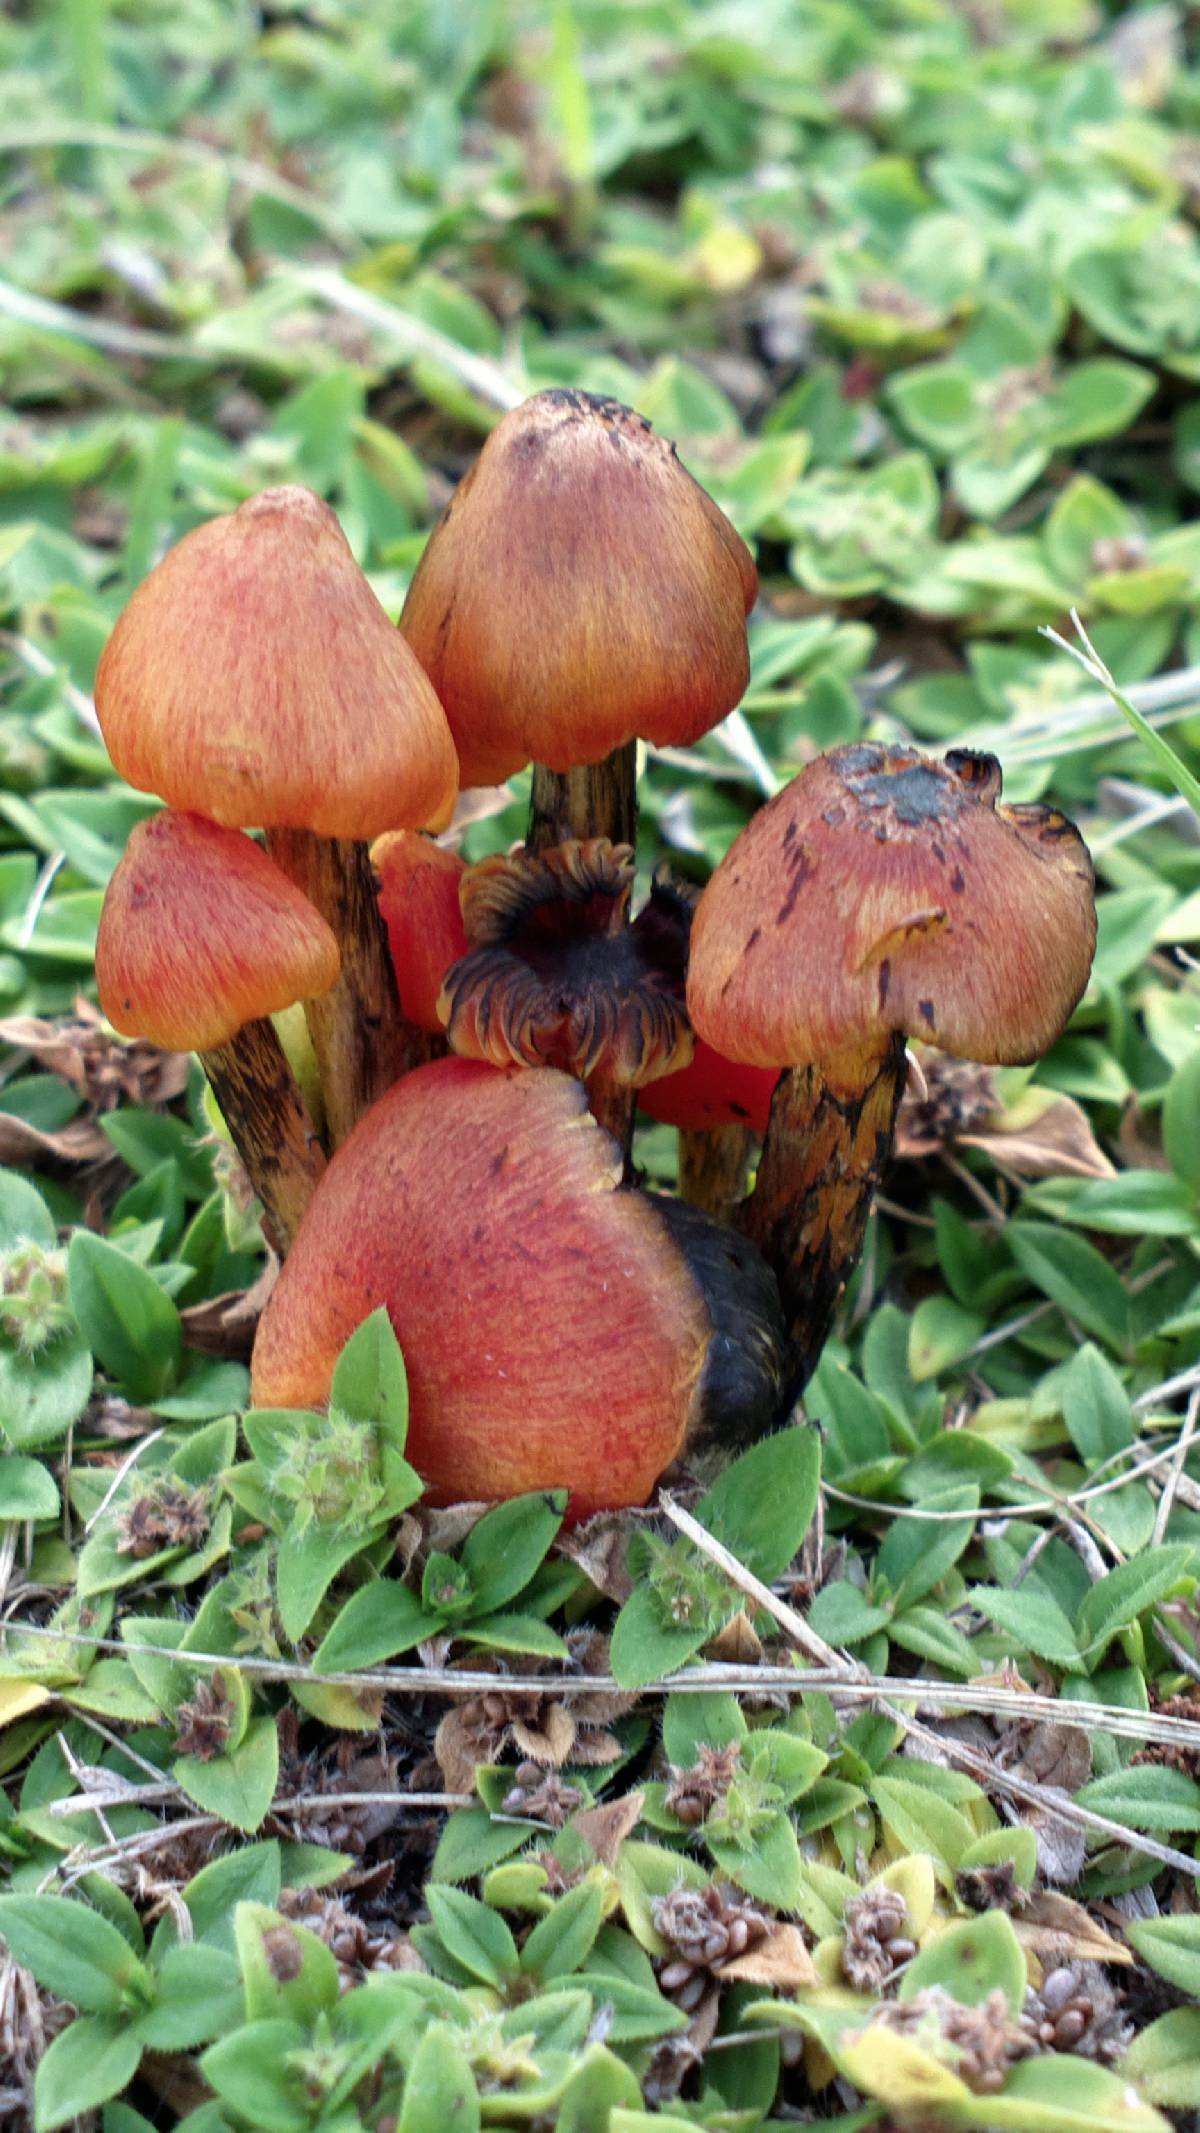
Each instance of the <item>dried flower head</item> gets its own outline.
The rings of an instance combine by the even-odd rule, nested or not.
[[[847,1980],[857,1991],[885,1993],[895,1982],[902,1967],[914,1957],[918,1948],[909,1931],[909,1914],[903,1897],[885,1887],[867,1888],[849,1902],[845,1911],[842,1967]]]

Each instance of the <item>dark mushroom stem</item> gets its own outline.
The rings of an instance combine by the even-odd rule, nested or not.
[[[568,841],[605,837],[615,844],[636,845],[637,814],[636,773],[637,741],[630,741],[619,747],[601,761],[559,773],[536,761],[533,768],[527,849],[535,854]]]
[[[881,1043],[794,1069],[782,1075],[776,1090],[754,1191],[744,1207],[741,1224],[778,1279],[788,1336],[788,1403],[799,1397],[820,1356],[840,1298],[858,1260],[876,1191],[890,1157],[906,1075],[906,1038],[898,1032]]]
[[[319,1137],[271,1021],[261,1018],[244,1025],[227,1043],[200,1052],[200,1061],[251,1184],[264,1209],[263,1228],[279,1257],[285,1257],[326,1165]]]
[[[325,838],[307,830],[273,827],[266,833],[269,853],[323,916],[337,940],[341,956],[340,978],[324,996],[306,1002],[306,1013],[324,1093],[329,1148],[339,1147],[364,1111],[393,1083],[430,1056],[433,1048],[425,1034],[403,1019],[367,844],[355,841]]]
[[[725,1222],[746,1192],[754,1140],[752,1129],[738,1123],[702,1128],[679,1128],[678,1133],[678,1187],[681,1200]]]

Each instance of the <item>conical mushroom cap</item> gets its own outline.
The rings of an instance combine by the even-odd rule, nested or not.
[[[425,551],[410,589],[400,626],[447,709],[466,784],[496,783],[534,759],[558,771],[596,762],[635,736],[663,745],[693,742],[737,704],[748,678],[745,618],[756,596],[756,570],[749,551],[724,516],[645,420],[619,403],[575,391],[553,390],[536,395],[503,418],[452,499]]]
[[[761,1066],[799,1065],[877,1045],[900,1030],[958,1055],[989,1063],[1026,1063],[1040,1056],[1061,1032],[1086,986],[1095,944],[1093,873],[1085,845],[1065,816],[1045,806],[999,806],[1000,769],[993,758],[954,750],[940,763],[909,749],[863,743],[820,756],[754,817],[721,862],[700,900],[692,926],[687,1001],[695,1031],[725,1055]]]
[[[227,1041],[246,1023],[327,991],[337,978],[340,960],[336,939],[322,917],[261,848],[245,836],[193,814],[165,810],[136,826],[106,891],[97,939],[96,970],[101,1005],[110,1022],[124,1035],[144,1037],[170,1051],[211,1050]]]
[[[270,489],[185,536],[145,579],[123,611],[102,655],[96,678],[97,713],[115,768],[133,786],[231,827],[287,826],[333,837],[368,839],[391,827],[421,825],[442,811],[457,782],[457,764],[445,717],[426,676],[372,592],[329,506],[303,487]]]
[[[476,1062],[448,1059],[417,1069],[372,1107],[328,1166],[260,1324],[253,1358],[253,1396],[257,1406],[302,1406],[325,1401],[339,1349],[364,1317],[384,1303],[403,1349],[410,1383],[409,1455],[438,1500],[492,1499],[559,1484],[570,1488],[572,1515],[642,1501],[678,1451],[697,1405],[710,1324],[698,1289],[648,1199],[619,1187],[622,1165],[615,1145],[590,1116],[582,1086],[552,1069],[502,1073]]]

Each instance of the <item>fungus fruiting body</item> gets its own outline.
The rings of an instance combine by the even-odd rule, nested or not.
[[[444,810],[456,786],[458,764],[434,689],[376,599],[329,508],[303,487],[268,490],[184,537],[151,572],[125,608],[101,657],[96,684],[97,712],[115,767],[133,785],[230,828],[267,828],[272,851],[333,927],[343,957],[339,980],[312,1013],[313,1031],[335,1140],[404,1060],[403,1036],[365,842],[388,828],[421,825]]]
[[[570,1488],[573,1513],[645,1500],[659,1473],[680,1450],[696,1409],[709,1329],[699,1292],[647,1200],[618,1189],[621,1167],[612,1143],[590,1117],[581,1085],[555,1071],[499,1073],[479,1062],[448,1058],[415,1070],[375,1105],[332,1161],[262,1320],[254,1354],[253,1392],[258,1405],[301,1406],[326,1399],[337,1354],[358,1322],[385,1303],[405,1354],[411,1397],[409,1453],[436,1499],[491,1498],[559,1484]]]
[[[1048,806],[1000,806],[1001,773],[995,759],[959,750],[936,762],[912,750],[862,743],[832,751],[805,770],[754,818],[722,861],[700,900],[692,930],[687,996],[693,1026],[718,1051],[758,1067],[790,1067],[775,1092],[764,1151],[744,1224],[778,1274],[793,1345],[796,1389],[815,1361],[845,1280],[855,1264],[878,1177],[888,1158],[905,1075],[905,1034],[986,1063],[1026,1063],[1039,1057],[1060,1033],[1087,984],[1095,938],[1092,868],[1085,847],[1067,818]]]
[[[108,886],[97,938],[96,968],[101,1004],[114,1028],[175,1050],[197,1050],[281,1249],[291,1240],[324,1165],[319,1142],[269,1018],[273,1013],[327,991],[337,980],[340,953],[328,924],[264,851],[247,837],[193,814],[167,809],[137,825]]]
[[[459,896],[466,864],[460,856],[415,831],[398,831],[379,838],[370,850],[377,877],[379,906],[386,926],[401,1008],[406,1019],[423,1032],[441,1035],[443,1025],[436,1008],[446,969],[469,951]]]
[[[411,1073],[372,1108],[330,1163],[261,1322],[252,1361],[255,1404],[293,1408],[325,1400],[340,1347],[370,1310],[385,1304],[404,1352],[410,1385],[409,1454],[436,1501],[494,1498],[561,1484],[570,1490],[571,1516],[645,1501],[660,1473],[691,1441],[756,1432],[774,1419],[781,1357],[770,1276],[741,1240],[678,1240],[656,1202],[621,1185],[620,1152],[590,1116],[581,1084],[552,1069],[500,1072],[479,1062],[445,1058]]]
[[[631,843],[635,824],[632,744],[638,736],[661,744],[693,742],[737,704],[749,676],[745,621],[758,589],[753,558],[729,522],[646,420],[618,402],[570,389],[539,392],[503,418],[451,500],[420,561],[400,625],[443,702],[459,753],[464,784],[492,784],[535,761],[531,848],[600,835]]]
[[[439,1008],[454,1050],[498,1065],[556,1066],[588,1083],[595,1112],[623,1144],[634,1088],[670,1071],[691,1056],[692,1040],[684,1009],[684,967],[676,939],[659,926],[653,900],[632,926],[628,922],[635,863],[630,848],[595,839],[484,860],[463,875],[459,896],[469,952],[445,973]]]

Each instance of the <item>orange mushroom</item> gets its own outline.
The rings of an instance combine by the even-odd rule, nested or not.
[[[623,1147],[632,1117],[633,1089],[670,1071],[691,1056],[692,1039],[683,1005],[683,936],[664,919],[654,896],[631,926],[628,920],[635,868],[631,849],[601,838],[565,843],[536,854],[524,849],[468,867],[459,888],[468,953],[445,973],[438,1007],[454,1051],[498,1065],[555,1066],[587,1082],[594,1111]]]
[[[466,867],[461,856],[417,832],[405,830],[384,834],[370,849],[379,884],[378,900],[385,923],[402,1013],[418,1029],[441,1036],[443,1028],[436,1006],[447,968],[467,953],[468,945],[460,904],[460,888]]]
[[[791,1068],[779,1081],[746,1228],[778,1275],[793,1348],[795,1390],[811,1370],[858,1254],[877,1182],[890,1154],[905,1071],[905,1034],[985,1063],[1030,1063],[1059,1036],[1086,986],[1095,942],[1093,875],[1087,851],[1071,822],[1049,806],[1000,806],[1001,772],[994,758],[959,750],[936,762],[911,750],[863,743],[837,749],[816,760],[754,817],[722,861],[700,899],[692,929],[687,998],[696,1033],[724,1054],[760,1068]]]
[[[106,891],[97,938],[96,971],[101,1005],[115,1029],[177,1051],[196,1050],[266,1213],[274,1244],[282,1252],[291,1240],[325,1163],[320,1146],[269,1016],[295,1002],[325,992],[338,978],[338,946],[326,922],[262,849],[245,836],[190,813],[165,810],[136,826]]]
[[[401,628],[445,705],[466,784],[496,784],[532,759],[537,767],[529,844],[535,849],[597,834],[632,843],[635,823],[633,742],[639,736],[661,744],[693,742],[736,705],[748,680],[746,617],[756,597],[757,575],[750,552],[720,510],[645,419],[614,400],[557,388],[539,393],[504,417],[452,498],[421,559],[401,618]]]
[[[743,1372],[736,1370],[737,1326],[748,1316],[769,1328],[772,1292],[757,1260],[753,1306],[708,1307],[705,1290],[739,1277],[728,1251],[700,1279],[653,1201],[620,1185],[621,1165],[613,1143],[588,1114],[581,1084],[553,1069],[503,1073],[475,1061],[448,1058],[417,1069],[379,1100],[332,1160],[260,1323],[252,1367],[253,1397],[259,1406],[296,1407],[325,1401],[339,1349],[366,1315],[385,1304],[404,1352],[410,1384],[409,1454],[436,1501],[501,1497],[554,1485],[569,1488],[571,1516],[645,1501],[660,1473],[703,1425],[706,1376],[711,1355],[720,1428],[749,1413],[753,1429],[774,1416],[780,1341],[758,1331]]]
[[[449,729],[427,677],[377,601],[328,506],[303,487],[272,488],[185,536],[139,586],[119,619],[100,660],[96,683],[97,714],[115,767],[132,785],[229,827],[266,827],[273,853],[332,925],[343,956],[338,984],[313,1011],[313,1032],[334,1140],[404,1062],[404,1043],[365,842],[390,827],[420,825],[445,808],[456,786],[457,766]]]

